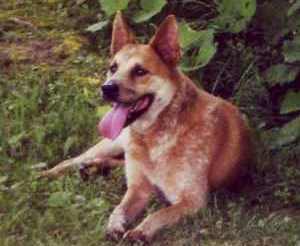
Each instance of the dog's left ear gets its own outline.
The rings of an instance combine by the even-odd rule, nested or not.
[[[132,32],[129,28],[122,15],[120,11],[118,11],[114,19],[113,23],[112,38],[111,43],[110,52],[112,56],[114,55],[126,45],[128,44],[132,44],[136,43],[135,35]]]
[[[150,44],[155,50],[166,64],[172,66],[176,66],[178,63],[181,57],[180,47],[179,40],[179,35],[178,28],[175,16],[173,15],[169,15],[163,22],[159,27],[156,33],[152,39],[151,38]]]

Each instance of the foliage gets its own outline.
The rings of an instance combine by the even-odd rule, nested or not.
[[[283,114],[289,113],[300,110],[300,92],[295,92],[291,91],[287,93],[284,98],[281,105],[280,113]]]
[[[100,3],[103,9],[108,16],[109,16],[117,12],[118,11],[122,10],[127,8],[129,1],[130,0],[117,0],[113,1],[109,0],[100,0]]]
[[[274,86],[277,84],[282,84],[290,82],[293,82],[296,78],[299,72],[299,68],[297,67],[291,66],[287,64],[284,64],[280,63],[282,64],[277,64],[272,66],[265,71],[264,76],[265,80],[271,85]]]
[[[212,58],[216,52],[216,46],[214,42],[214,29],[209,29],[200,31],[196,31],[192,29],[187,23],[182,22],[179,27],[181,45],[185,55],[182,62],[181,68],[185,71],[190,71],[198,69],[207,65]]]
[[[152,0],[154,1],[141,0],[140,2],[141,8],[135,15],[133,18],[134,21],[138,23],[146,21],[153,17],[154,15],[158,14],[161,10],[166,4],[166,0]]]
[[[217,8],[218,13],[219,13],[218,17],[213,20],[213,25],[222,31],[237,33],[245,29],[247,25],[251,19],[254,15],[256,10],[256,0],[242,0],[238,1],[230,0],[216,0]]]
[[[299,34],[295,36],[295,38],[291,41],[287,41],[285,42],[283,47],[283,51],[285,62],[290,63],[299,62],[300,60],[300,34]]]
[[[281,146],[289,144],[295,141],[299,137],[300,133],[300,117],[297,117],[297,118],[291,121],[284,126],[280,129],[278,129],[278,133],[275,136],[274,141],[275,141],[272,145],[272,146],[277,147],[281,147]]]

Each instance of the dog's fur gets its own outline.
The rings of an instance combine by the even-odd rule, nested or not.
[[[170,226],[187,214],[194,213],[206,205],[208,192],[234,182],[242,173],[244,165],[252,154],[249,150],[251,145],[248,129],[239,110],[230,103],[207,93],[197,88],[177,67],[180,57],[180,50],[177,24],[174,16],[168,16],[159,28],[155,35],[147,45],[138,44],[119,12],[114,21],[111,49],[112,63],[118,63],[118,70],[114,73],[108,73],[108,79],[117,79],[120,83],[120,99],[124,101],[135,100],[139,97],[150,93],[154,95],[154,100],[148,110],[129,126],[123,129],[119,137],[114,141],[105,139],[80,156],[62,163],[50,170],[44,172],[43,176],[54,177],[58,176],[71,167],[79,165],[84,162],[91,166],[111,165],[112,167],[124,163],[113,158],[125,152],[125,166],[128,189],[120,204],[116,207],[109,219],[107,231],[110,236],[115,237],[121,236],[133,240],[150,240],[157,231],[166,226]],[[134,229],[126,231],[126,227],[140,214],[145,207],[152,193],[162,194],[170,205],[150,215]],[[134,79],[130,74],[130,70],[138,64],[150,72],[145,75]]]

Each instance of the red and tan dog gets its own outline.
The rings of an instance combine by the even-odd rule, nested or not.
[[[234,182],[241,173],[245,162],[249,156],[250,139],[248,130],[239,110],[230,103],[207,93],[197,88],[177,67],[180,57],[180,50],[177,24],[174,16],[168,16],[159,28],[155,35],[147,45],[138,44],[119,13],[114,20],[111,49],[112,58],[107,80],[102,87],[104,99],[111,101],[114,108],[103,118],[98,127],[105,139],[80,156],[63,162],[52,169],[43,173],[44,176],[53,177],[58,176],[71,167],[78,166],[83,162],[101,167],[101,165],[123,165],[113,157],[125,153],[125,166],[128,189],[120,204],[116,207],[109,219],[107,231],[110,236],[127,238],[133,240],[150,240],[160,229],[178,222],[183,216],[193,213],[206,206],[208,193],[212,190]],[[143,210],[154,192],[162,194],[170,205],[150,215],[134,229],[126,231],[126,228]]]

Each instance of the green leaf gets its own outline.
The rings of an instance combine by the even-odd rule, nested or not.
[[[8,180],[8,176],[0,176],[0,184],[4,183]]]
[[[166,0],[141,0],[140,3],[142,9],[137,12],[134,16],[133,19],[136,23],[140,23],[148,20],[154,16],[155,15],[159,13],[166,4],[167,3]]]
[[[200,39],[202,33],[195,30],[194,30],[185,22],[181,22],[179,25],[179,29],[180,41],[181,47],[184,49],[188,48]]]
[[[212,58],[216,52],[216,46],[214,42],[213,41],[213,32],[208,32],[207,34],[208,36],[204,41],[201,46],[197,56],[196,59],[196,63],[202,65],[200,66],[205,66]]]
[[[292,143],[298,139],[300,138],[300,117],[297,117],[297,118],[293,120],[286,124],[278,131],[274,140],[274,144],[272,144],[276,147],[280,147]]]
[[[300,10],[300,0],[297,0],[289,9],[287,13],[288,18],[289,17],[293,15],[295,13]]]
[[[34,127],[32,133],[33,136],[32,136],[34,139],[38,144],[42,144],[43,141],[46,135],[46,130],[44,126],[42,126],[38,125]]]
[[[297,35],[294,40],[285,42],[283,47],[283,51],[285,62],[291,63],[295,62],[300,61],[300,35]]]
[[[65,192],[62,191],[58,192],[52,193],[48,199],[48,206],[53,207],[65,207],[70,205],[71,203],[71,193],[69,192]]]
[[[78,138],[75,136],[70,136],[70,138],[69,136],[64,144],[63,151],[64,149],[64,155],[66,156],[68,153],[71,147],[77,142],[78,142]]]
[[[219,14],[219,16],[213,21],[214,25],[215,25],[223,31],[237,33],[243,30],[249,22],[254,15],[256,11],[256,0],[238,0],[240,1],[232,0],[215,0]]]
[[[300,110],[300,92],[296,92],[290,91],[285,96],[282,102],[280,112],[282,114],[284,114]]]
[[[120,10],[126,9],[128,5],[129,1],[130,0],[99,0],[100,2],[100,4],[104,12],[109,16],[115,13]]]
[[[290,82],[295,80],[298,73],[300,69],[292,66],[290,66],[283,64],[279,64],[272,66],[263,74],[264,78],[270,85],[283,84],[287,82]]]
[[[27,136],[27,132],[24,131],[16,135],[14,135],[8,139],[8,143],[12,146],[16,146],[21,143],[22,140]]]
[[[192,53],[194,53],[190,56],[186,55],[182,60],[181,68],[185,71],[192,71],[198,69],[207,65],[212,58],[216,52],[217,48],[216,49],[216,45],[214,42],[214,30],[210,29],[206,30],[204,30],[196,32],[198,36],[196,40],[196,35],[191,39],[186,39],[184,42],[190,46],[192,46]],[[186,52],[190,51],[186,48]]]
[[[105,27],[106,27],[109,22],[107,21],[101,21],[96,23],[92,25],[90,25],[87,29],[86,27],[86,31],[91,32],[93,33],[101,30]]]

